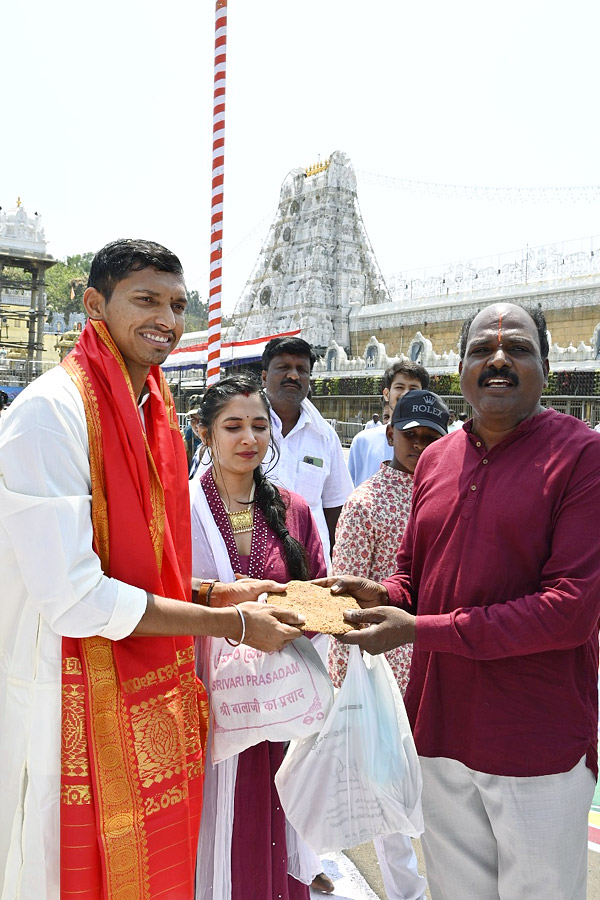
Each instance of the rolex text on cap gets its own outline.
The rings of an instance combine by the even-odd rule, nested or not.
[[[430,427],[442,435],[446,435],[449,416],[449,411],[444,402],[435,394],[429,391],[416,390],[408,392],[398,400],[392,415],[391,424],[402,431],[420,426]]]

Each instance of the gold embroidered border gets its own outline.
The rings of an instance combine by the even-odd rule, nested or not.
[[[131,737],[122,713],[122,702],[110,641],[100,637],[92,637],[81,640],[83,660],[89,684],[90,722],[94,735],[95,752],[92,759],[98,787],[96,800],[98,805],[98,832],[105,846],[108,896],[122,900],[150,900],[149,869],[147,838],[144,822],[144,806],[139,785],[135,776],[137,768]]]
[[[183,749],[181,745],[181,736],[184,730],[181,695],[180,690],[176,687],[165,694],[131,707],[131,721],[141,783],[144,788],[149,788],[155,783],[159,784],[165,779],[181,774]]]
[[[87,752],[87,742],[85,712],[85,687],[81,684],[63,683],[62,692],[61,737],[62,744],[61,755],[61,774],[69,778],[86,778],[89,774],[89,764]]]
[[[77,657],[64,657],[62,660],[62,675],[81,675],[82,671],[81,660]]]
[[[103,570],[107,573],[109,562],[109,543],[108,520],[100,415],[97,398],[87,374],[77,361],[70,355],[63,360],[62,365],[71,377],[81,395],[84,407],[88,431],[92,493],[92,516],[94,524],[94,536],[97,553],[101,560]]]
[[[61,785],[61,804],[68,805],[89,805],[92,803],[91,786],[86,784],[78,785]]]
[[[204,761],[206,746],[206,728],[204,724],[208,722],[209,712],[209,702],[205,687],[197,678],[195,674],[195,651],[194,644],[190,642],[189,646],[177,650],[177,661],[180,668],[180,680],[185,730],[186,753],[188,757],[197,755],[198,751],[202,751],[200,766],[200,772],[204,773]],[[194,778],[195,764],[188,761],[188,776]]]
[[[153,513],[149,526],[150,533],[158,569],[160,574],[162,569],[165,523],[165,504],[164,491],[144,432],[144,437],[148,462],[150,496]]]
[[[123,377],[128,388],[131,400],[136,408],[138,403],[132,384],[130,375],[123,359],[122,355],[112,337],[104,321],[97,320],[90,320],[91,323],[99,338],[109,350],[115,359],[121,370]]]
[[[177,649],[177,662],[180,667],[186,664],[190,664],[193,666],[195,662],[195,653],[194,644],[190,642],[189,646],[183,648]]]
[[[160,370],[159,386],[166,409],[170,428],[179,432],[180,430],[178,422],[175,404],[169,386],[162,370]]]
[[[190,672],[188,673],[182,673],[180,679],[184,722],[185,724],[185,733],[186,753],[188,756],[196,754],[201,749],[200,734],[200,727],[198,703],[198,685],[194,673]]]

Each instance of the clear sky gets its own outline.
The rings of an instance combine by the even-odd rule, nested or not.
[[[414,2],[350,0],[229,0],[224,247],[224,308],[230,311],[240,295],[275,213],[282,181],[292,168],[307,166],[339,149],[349,155],[357,172],[359,201],[367,230],[384,275],[430,265],[600,234],[600,131],[597,40],[600,33],[600,4],[595,0],[510,0],[498,5],[475,0]],[[189,287],[208,294],[214,19],[214,0],[129,0],[80,3],[73,0],[7,2],[1,12],[2,122],[0,133],[0,205],[9,209],[20,195],[29,213],[41,212],[51,253],[57,257],[96,249],[117,236],[139,236],[159,240],[181,255]],[[492,202],[476,187],[530,187],[595,186],[593,190],[561,194],[508,191]],[[466,186],[453,191],[402,184],[399,180]]]

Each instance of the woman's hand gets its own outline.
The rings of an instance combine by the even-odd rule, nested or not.
[[[330,587],[332,594],[348,593],[353,596],[362,608],[368,608],[380,606],[388,606],[389,598],[387,591],[382,585],[368,579],[356,576],[340,575],[315,580],[311,582],[322,587]]]
[[[362,625],[360,629],[336,637],[345,644],[357,644],[364,650],[373,655],[388,651],[405,644],[414,642],[416,631],[416,618],[405,611],[395,607],[386,606],[377,608],[344,611],[344,620],[353,625]]]
[[[249,601],[266,601],[268,593],[283,593],[287,586],[274,581],[249,578],[242,576],[236,576],[236,581],[232,583],[226,583],[216,582],[211,595],[210,601],[212,607],[221,607],[232,603],[237,604]]]

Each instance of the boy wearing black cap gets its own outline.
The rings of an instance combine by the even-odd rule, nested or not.
[[[345,503],[338,521],[333,556],[333,572],[356,575],[379,581],[395,572],[397,552],[410,511],[413,483],[413,474],[420,456],[427,446],[447,434],[449,411],[441,399],[430,391],[411,390],[398,400],[386,432],[387,441],[393,449],[393,458],[381,464],[379,471],[357,487]],[[419,875],[412,845],[408,836],[395,834],[374,840],[387,894],[391,900],[420,900],[425,897],[426,880]],[[403,694],[407,686],[413,645],[406,645],[385,654]],[[345,676],[349,649],[333,638],[330,642],[328,663],[331,677],[335,686],[340,687]]]
[[[388,444],[394,448],[394,455],[390,464],[392,468],[412,474],[422,452],[427,446],[448,433],[449,410],[438,396],[429,391],[415,391],[407,392],[397,403],[392,416],[391,423],[387,427]]]

